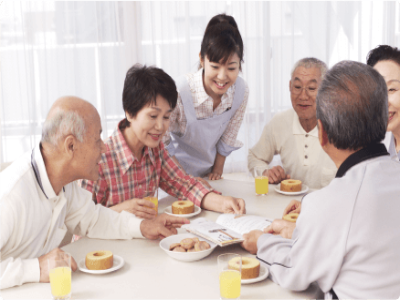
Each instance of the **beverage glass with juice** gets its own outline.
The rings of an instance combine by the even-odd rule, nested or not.
[[[156,206],[153,208],[156,212],[158,216],[158,188],[156,187],[154,191],[153,189],[145,191],[145,195],[144,199],[153,203]]]
[[[242,260],[240,255],[228,253],[229,254],[223,254],[218,256],[218,269],[220,288],[220,299],[240,299],[241,283],[241,274]],[[235,268],[232,268],[232,264],[234,261]],[[229,266],[229,262],[231,262],[231,266]]]
[[[62,300],[71,299],[71,254],[63,252],[58,254],[56,258],[48,259],[49,275],[52,296],[54,300]]]
[[[254,168],[255,186],[256,194],[259,195],[267,195],[268,193],[268,186],[269,184],[268,177],[266,174],[266,170],[268,170],[264,167],[256,167]],[[265,172],[265,176],[264,174]]]

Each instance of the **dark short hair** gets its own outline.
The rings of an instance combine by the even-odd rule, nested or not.
[[[363,148],[371,144],[380,142],[384,139],[386,131],[388,119],[388,98],[386,84],[382,76],[370,66],[358,62],[350,61],[342,61],[330,69],[326,74],[319,89],[316,101],[316,106],[317,117],[321,122],[327,134],[329,142],[339,149],[356,150]]]
[[[200,55],[203,60],[206,56],[211,62],[220,63],[218,62],[226,63],[232,54],[236,53],[241,61],[239,62],[243,62],[243,43],[242,38],[235,20],[233,17],[225,14],[220,14],[213,17],[209,22],[206,28],[201,45]],[[240,64],[240,71],[241,69],[241,63]]]
[[[162,69],[151,66],[147,67],[146,65],[142,66],[141,64],[136,64],[128,70],[125,79],[122,98],[123,98],[123,108],[125,112],[130,114],[132,117],[136,117],[137,113],[144,107],[151,104],[155,104],[157,95],[159,95],[166,99],[166,100],[172,109],[176,108],[178,94],[174,80],[166,73]],[[130,126],[130,122],[125,118],[124,122],[121,123],[120,130]]]
[[[367,64],[372,67],[374,67],[379,61],[383,61],[387,60],[392,61],[396,63],[400,66],[400,51],[398,48],[389,46],[390,45],[380,45],[373,49],[368,53],[367,58]]]

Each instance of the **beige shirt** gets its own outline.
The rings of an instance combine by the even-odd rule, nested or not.
[[[296,179],[300,180],[309,187],[315,189],[319,189],[329,184],[331,180],[336,176],[337,169],[334,163],[324,151],[320,145],[318,138],[318,131],[317,126],[308,133],[302,127],[297,115],[293,109],[276,114],[269,123],[265,126],[260,139],[253,148],[249,149],[248,162],[248,169],[253,173],[254,166],[262,166],[268,169],[268,165],[272,160],[274,155],[280,154],[283,167],[286,173],[290,175],[292,179]]]

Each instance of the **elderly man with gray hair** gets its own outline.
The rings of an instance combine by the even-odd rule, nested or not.
[[[327,187],[309,194],[303,198],[301,212],[290,240],[277,235],[265,234],[261,231],[253,231],[246,235],[243,246],[258,257],[269,269],[272,279],[279,284],[292,290],[305,290],[312,282],[317,282],[327,298],[397,298],[400,294],[400,232],[398,228],[400,205],[400,163],[391,159],[385,147],[381,142],[385,136],[388,119],[388,94],[384,78],[371,67],[358,62],[344,61],[334,66],[326,75],[317,96],[317,114],[320,144],[338,168],[336,177]]]
[[[29,282],[49,282],[48,260],[55,260],[63,250],[58,248],[67,232],[93,238],[108,239],[120,239],[143,238],[155,239],[177,233],[175,228],[189,222],[188,220],[163,214],[151,220],[142,220],[127,212],[118,213],[93,202],[91,193],[79,187],[75,181],[79,179],[97,180],[99,176],[98,164],[106,147],[101,139],[101,124],[99,115],[93,105],[77,97],[63,97],[54,103],[43,126],[42,139],[31,152],[25,154],[0,174],[0,238],[1,260],[0,289],[2,289]],[[76,270],[77,264],[72,257],[72,269]]]
[[[309,187],[317,189],[324,187],[333,179],[337,169],[333,163],[319,145],[316,114],[316,106],[315,102],[319,86],[327,70],[326,64],[315,58],[305,58],[298,61],[293,68],[289,85],[291,100],[293,108],[277,114],[272,119],[264,128],[260,139],[254,147],[249,150],[248,159],[248,168],[252,174],[256,166],[264,169],[263,175],[268,176],[270,183],[279,183],[283,180],[291,178],[300,180]],[[269,165],[276,154],[280,154],[283,167],[276,166],[270,169]]]

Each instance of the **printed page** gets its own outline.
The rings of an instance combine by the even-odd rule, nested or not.
[[[192,233],[196,234],[217,244],[221,246],[225,246],[231,244],[238,243],[243,241],[242,236],[236,232],[229,229],[214,222],[208,220],[204,218],[199,218],[188,224],[184,225],[181,227]]]
[[[245,215],[221,214],[218,218],[216,222],[221,225],[230,229],[242,235],[249,232],[253,230],[262,230],[269,226],[273,221],[264,217],[252,215]]]

